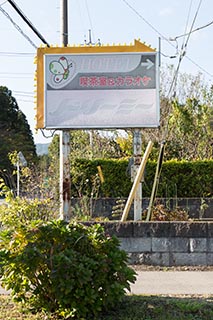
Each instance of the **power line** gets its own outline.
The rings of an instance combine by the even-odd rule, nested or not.
[[[188,13],[186,24],[185,28],[185,32],[183,33],[186,33],[188,27],[190,14],[191,12],[192,4],[193,0],[191,0]],[[184,37],[182,45],[182,49],[184,45],[184,43],[185,37]]]
[[[0,11],[7,17],[14,26],[22,35],[36,50],[37,48],[37,47],[34,43],[23,31],[18,24],[15,23],[8,13],[9,12],[6,12],[0,5]]]
[[[32,100],[21,99],[17,98],[17,99],[19,102],[23,102],[34,103],[34,101]]]
[[[87,0],[85,0],[86,7],[89,20],[91,29],[93,34],[93,36],[96,40],[94,33],[92,22],[90,14]]]
[[[22,57],[26,58],[28,56],[30,57],[35,56],[35,53],[31,53],[15,52],[0,52],[1,57],[2,56],[4,56],[11,57],[9,56],[14,57],[12,56],[18,57]]]
[[[213,21],[210,22],[202,26],[195,29],[190,32],[191,34],[198,31],[208,27],[212,25],[213,23]],[[169,38],[170,41],[174,41],[178,39],[179,38],[184,37],[190,33],[184,33],[184,34],[177,36],[173,38]]]
[[[177,82],[178,75],[179,71],[180,65],[186,53],[186,51],[190,36],[191,36],[191,32],[193,29],[194,24],[198,14],[202,1],[203,0],[200,0],[199,4],[197,9],[193,20],[191,26],[190,31],[185,42],[184,43],[184,38],[183,41],[179,57],[179,59],[175,74],[172,81],[169,93],[169,96],[171,93],[173,89],[174,91],[174,93],[173,93],[175,96],[175,89]],[[192,0],[191,0],[190,4],[189,11],[187,19],[186,28],[186,30],[188,25],[189,19],[189,17],[191,9],[192,4]]]
[[[147,20],[131,5],[129,3],[127,0],[122,0],[134,13],[150,27],[154,32],[158,34],[158,36],[167,42],[173,47],[176,48],[177,52],[175,55],[171,56],[169,56],[161,52],[159,53],[165,57],[171,58],[175,58],[180,54],[178,51],[178,46],[174,46],[171,42],[172,41],[176,41],[176,37],[175,38],[169,38],[169,39],[166,37],[161,33]],[[211,74],[202,67],[201,66],[186,55],[185,54],[185,58],[189,60],[190,62],[196,66],[205,73],[212,77],[213,77],[213,75]],[[208,24],[202,27],[195,29],[194,31],[192,30],[191,29],[189,33],[186,34],[187,36],[190,32],[190,35],[191,33],[206,27],[212,24],[213,24],[213,21]],[[186,36],[185,35],[181,35],[180,37]],[[179,38],[179,36],[178,36],[177,38]]]
[[[122,0],[138,17],[139,15],[139,18],[143,20],[149,27],[155,31],[158,35],[159,36],[171,44],[169,40],[162,34],[147,20],[132,6],[131,6],[127,0]]]
[[[201,6],[203,0],[200,0],[199,4],[194,17],[191,27],[190,31],[187,37],[187,39],[185,43],[185,49],[187,47],[189,39],[192,33],[192,32],[195,22],[196,19],[199,11],[200,10],[200,6]]]
[[[9,76],[7,75],[5,76],[1,74],[0,75],[1,80],[2,78],[5,79],[29,79],[33,77],[31,76],[17,76],[19,75],[15,76]]]
[[[18,95],[25,95],[34,96],[34,93],[32,92],[18,91],[13,90],[12,92]]]
[[[26,73],[18,72],[0,72],[1,75],[5,74],[6,75],[33,75],[33,72],[29,73],[31,72]]]
[[[8,1],[11,5],[21,17],[33,31],[39,38],[41,41],[49,47],[50,45],[48,43],[41,34],[32,23],[22,11],[13,0],[8,0]]]
[[[193,19],[191,26],[190,31],[186,40],[184,44],[184,41],[182,45],[182,50],[180,54],[178,64],[175,73],[173,77],[168,95],[169,97],[173,90],[173,98],[175,98],[176,92],[175,93],[175,88],[177,83],[178,75],[180,67],[180,65],[186,53],[186,51],[190,36],[191,36],[191,32],[193,29],[194,24],[201,6],[202,0],[200,0],[200,1]],[[168,134],[169,128],[169,123],[171,112],[171,106],[169,111],[167,123],[165,128],[163,136],[163,140],[165,141]]]

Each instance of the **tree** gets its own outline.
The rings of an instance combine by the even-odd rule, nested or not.
[[[175,151],[177,155],[176,158],[180,160],[183,159],[189,160],[206,159],[212,159],[212,142],[213,136],[212,131],[210,127],[210,107],[206,104],[201,104],[198,99],[193,98],[191,99],[187,99],[184,105],[180,104],[176,100],[173,105],[173,112],[170,121],[170,127],[168,139],[170,145],[173,144]]]
[[[8,154],[15,151],[22,151],[25,157],[28,162],[32,162],[36,160],[36,150],[33,138],[33,136],[28,123],[26,117],[23,113],[19,108],[17,103],[10,90],[6,87],[1,86],[0,89],[0,152],[1,156],[0,161],[0,175],[8,185],[12,188],[14,183],[12,176],[13,167],[8,157]]]
[[[164,159],[167,160],[176,158],[177,159],[193,160],[198,159],[203,160],[212,158],[213,132],[211,127],[212,119],[213,95],[213,88],[208,86],[204,78],[201,73],[194,75],[184,73],[179,75],[177,84],[174,90],[170,92],[171,83],[174,72],[174,68],[170,65],[166,70],[162,68],[161,73],[160,110],[161,114],[160,125],[158,129],[142,129],[142,134],[145,146],[149,140],[154,141],[153,153],[156,160],[157,152],[155,151],[159,150],[158,144],[165,140],[166,144]]]

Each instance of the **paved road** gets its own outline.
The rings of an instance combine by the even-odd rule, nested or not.
[[[172,295],[213,295],[213,271],[137,271],[138,274],[136,283],[131,286],[131,293],[136,294],[159,295],[157,294]],[[6,293],[0,286],[0,294],[4,294]]]
[[[213,271],[137,271],[138,274],[136,283],[130,287],[133,294],[144,294],[153,295],[157,294],[174,295],[184,294],[195,295],[193,294],[202,295],[213,295]]]

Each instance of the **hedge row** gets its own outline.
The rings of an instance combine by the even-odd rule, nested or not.
[[[73,161],[71,170],[72,180],[72,196],[78,196],[83,194],[89,196],[95,192],[101,197],[128,197],[132,184],[129,171],[128,173],[128,160],[121,159],[117,160],[99,159],[93,160],[80,159]],[[203,161],[181,161],[171,160],[163,163],[157,194],[158,197],[212,197],[213,195],[213,160]],[[152,161],[148,161],[146,166],[143,187],[143,197],[150,197],[154,179],[156,166],[156,162]],[[98,174],[98,166],[100,166],[103,174],[104,181],[99,189],[95,178]]]

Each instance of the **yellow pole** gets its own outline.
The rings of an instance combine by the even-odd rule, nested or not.
[[[151,141],[149,141],[145,152],[140,165],[131,190],[122,215],[121,222],[122,222],[126,221],[131,205],[137,190],[139,184],[142,178],[145,168],[145,166],[152,148],[153,144],[153,142]]]

